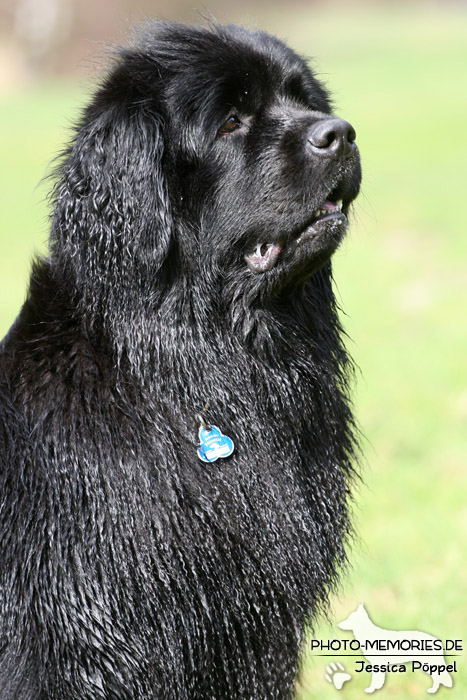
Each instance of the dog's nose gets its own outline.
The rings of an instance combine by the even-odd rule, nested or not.
[[[340,118],[331,118],[318,121],[309,129],[308,138],[312,150],[316,155],[326,157],[332,156],[337,157],[343,156],[348,157],[356,148],[355,140],[356,136],[356,132],[350,123]]]

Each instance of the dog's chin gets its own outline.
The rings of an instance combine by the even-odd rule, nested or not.
[[[336,206],[328,209],[316,216],[297,233],[290,237],[285,237],[276,242],[261,243],[245,255],[245,261],[249,270],[256,275],[264,275],[281,273],[286,275],[306,268],[310,274],[324,264],[336,250],[341,242],[347,230],[348,222],[347,215]]]

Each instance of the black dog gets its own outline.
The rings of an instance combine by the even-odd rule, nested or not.
[[[49,257],[34,265],[27,301],[0,349],[1,547],[0,700],[284,700],[291,698],[306,624],[324,604],[342,566],[350,530],[347,505],[357,451],[348,395],[349,360],[343,346],[331,283],[330,257],[345,234],[349,206],[359,190],[360,168],[353,127],[330,114],[328,95],[301,58],[272,36],[231,27],[197,28],[155,23],[144,30],[134,48],[125,50],[85,113],[58,170]]]

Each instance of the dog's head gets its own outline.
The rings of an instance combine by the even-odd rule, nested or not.
[[[360,161],[352,125],[332,115],[327,93],[303,60],[273,36],[232,27],[195,28],[174,24],[152,23],[141,32],[134,47],[121,52],[117,64],[86,111],[61,170],[56,192],[56,211],[52,249],[90,309],[124,308],[126,299],[144,298],[144,306],[155,308],[173,288],[195,289],[201,305],[222,301],[228,306],[241,298],[243,306],[264,302],[286,289],[300,288],[330,257],[346,233],[348,208],[360,189]]]
[[[371,621],[363,603],[360,603],[355,611],[354,611],[345,619],[337,624],[338,627],[343,630],[356,632],[358,634],[362,629],[365,630],[370,625],[371,627]]]

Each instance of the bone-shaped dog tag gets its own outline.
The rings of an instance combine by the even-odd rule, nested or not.
[[[213,425],[209,426],[202,426],[199,430],[199,437],[200,443],[197,452],[199,457],[202,461],[210,463],[215,461],[219,458],[225,458],[231,455],[234,450],[234,443],[230,438],[222,433],[218,427]]]

